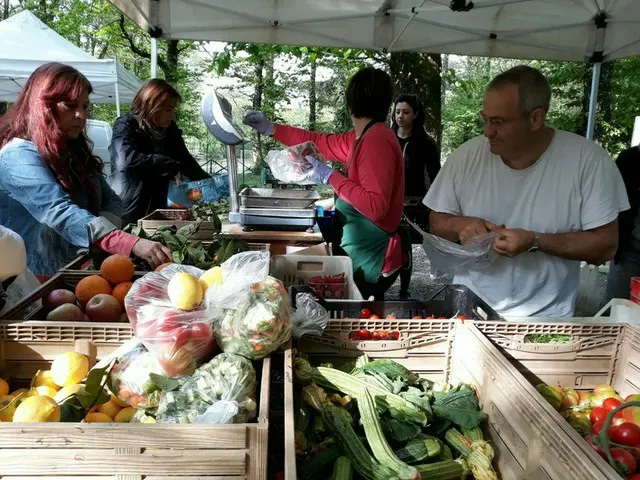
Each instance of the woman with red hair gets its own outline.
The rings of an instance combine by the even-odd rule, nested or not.
[[[119,198],[109,187],[102,172],[102,161],[92,153],[90,144],[84,132],[89,106],[89,94],[93,91],[90,82],[74,68],[60,63],[48,63],[35,70],[22,89],[15,104],[0,120],[0,223],[16,232],[24,239],[27,248],[28,266],[35,275],[50,276],[78,255],[79,251],[94,245],[106,252],[137,256],[146,260],[153,266],[171,261],[171,251],[158,243],[142,239],[119,230],[122,204]]]

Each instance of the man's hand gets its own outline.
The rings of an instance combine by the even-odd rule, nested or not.
[[[486,234],[491,232],[497,228],[498,226],[490,222],[477,218],[470,218],[468,224],[460,231],[459,236],[460,243],[463,245],[472,239]]]
[[[494,250],[500,255],[510,257],[512,258],[520,254],[529,250],[532,246],[535,240],[535,234],[534,232],[522,229],[509,229],[498,227],[492,231],[497,234],[493,244]]]

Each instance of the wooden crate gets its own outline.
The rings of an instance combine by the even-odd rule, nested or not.
[[[182,209],[158,209],[138,221],[138,226],[144,229],[146,234],[153,235],[160,226],[174,225],[179,229],[185,226],[197,223],[195,219],[189,219],[190,215],[188,210]],[[207,221],[203,221],[200,225],[199,230],[190,237],[194,240],[212,240],[215,234],[213,222]]]
[[[115,479],[121,480],[164,479],[194,479],[227,480],[240,479],[263,480],[267,479],[267,457],[269,414],[269,386],[271,371],[271,359],[267,357],[256,365],[259,380],[258,415],[256,423],[224,425],[50,423],[46,424],[0,423],[0,478],[17,480],[54,479],[94,480]],[[0,376],[8,378],[12,385],[21,386],[40,369],[47,369],[56,355],[75,349],[99,358],[120,346],[122,331],[126,325],[116,324],[26,322],[0,322]]]

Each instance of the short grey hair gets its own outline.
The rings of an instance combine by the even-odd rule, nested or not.
[[[519,103],[518,107],[523,114],[529,113],[537,108],[542,108],[546,111],[549,110],[551,98],[551,88],[545,76],[538,70],[532,67],[525,65],[519,65],[508,70],[496,76],[489,84],[488,90],[499,88],[509,84],[514,84],[518,86]]]

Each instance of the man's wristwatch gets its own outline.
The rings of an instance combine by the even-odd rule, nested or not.
[[[533,242],[531,246],[528,250],[529,253],[533,253],[539,250],[539,238],[540,234],[536,232],[534,234],[534,238]]]

